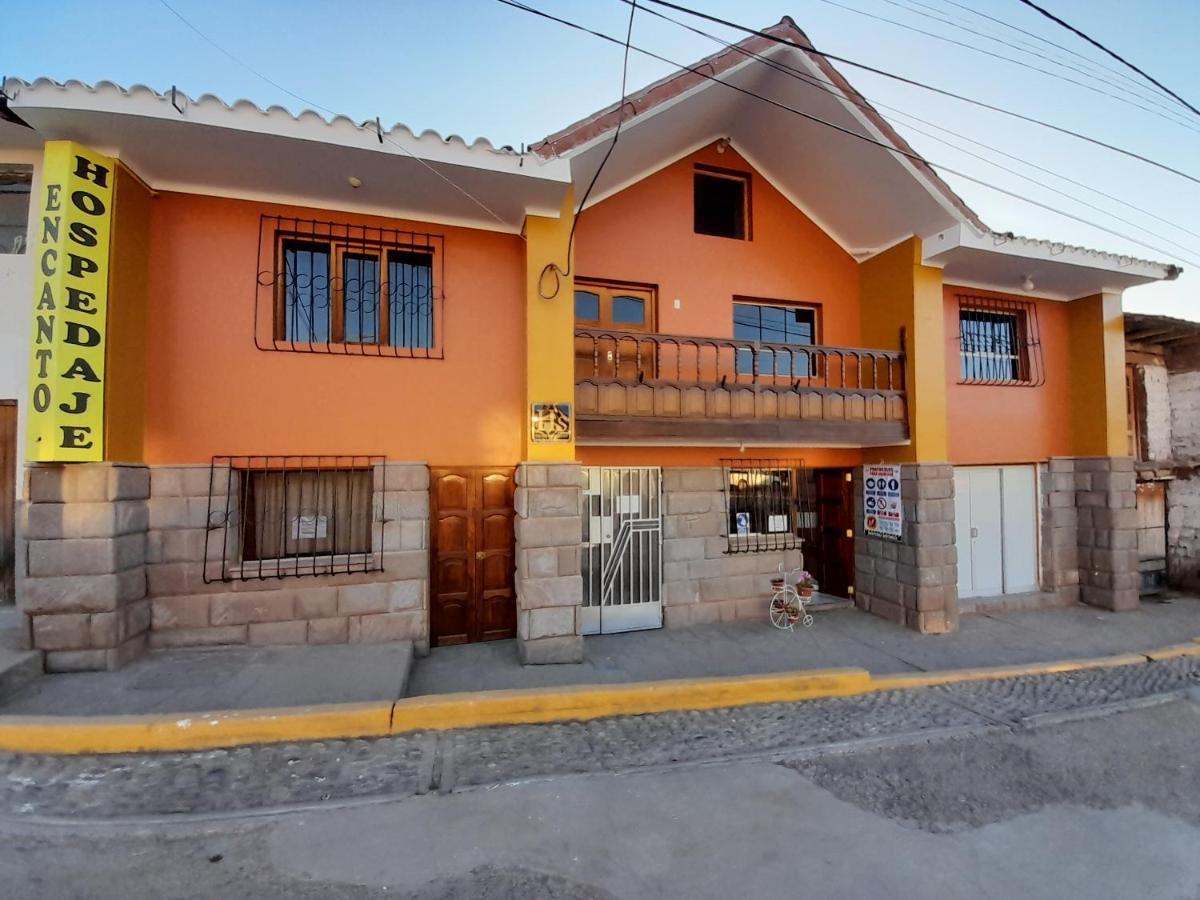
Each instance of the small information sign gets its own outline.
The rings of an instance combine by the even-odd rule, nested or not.
[[[865,531],[868,536],[881,537],[898,540],[902,537],[901,475],[901,465],[866,465],[863,474],[864,522]]]

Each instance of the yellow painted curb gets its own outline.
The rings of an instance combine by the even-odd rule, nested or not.
[[[1089,669],[1141,664],[1147,662],[1147,655],[1142,653],[1132,653],[1102,657],[1034,663],[1011,666],[973,668],[877,676],[872,678],[872,690],[887,690],[934,686],[984,680],[1059,673]]]
[[[291,741],[385,736],[389,734],[391,703],[370,703],[223,712],[135,716],[0,716],[0,749],[10,752],[66,754],[189,751]]]
[[[61,754],[193,751],[255,744],[377,737],[419,731],[585,720],[605,717],[733,707],[846,696],[871,692],[1139,664],[1183,656],[1200,656],[1199,639],[1142,653],[1007,666],[874,676],[860,668],[813,670],[757,676],[684,679],[608,686],[590,685],[551,689],[508,690],[412,697],[392,703],[366,703],[169,715],[95,717],[41,716],[0,716],[0,751]]]
[[[1145,656],[1151,660],[1160,660],[1183,657],[1200,656],[1200,638],[1189,643],[1173,645],[1147,652]]]
[[[393,733],[418,730],[440,730],[506,724],[527,724],[675,711],[721,708],[852,695],[871,691],[871,674],[864,669],[846,668],[743,677],[684,679],[610,686],[579,686],[550,691],[536,690],[517,690],[425,696],[403,699],[394,706]]]

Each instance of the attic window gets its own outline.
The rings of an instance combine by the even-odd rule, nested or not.
[[[694,175],[694,233],[744,240],[749,239],[749,174],[712,167],[697,166]]]

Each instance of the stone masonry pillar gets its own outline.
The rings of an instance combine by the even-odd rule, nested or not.
[[[148,523],[149,471],[146,466],[103,463],[31,464],[27,469],[24,525],[26,574],[18,600],[20,608],[31,618],[31,647],[44,651],[46,671],[110,670],[118,668],[144,652],[150,621],[150,607],[146,592],[145,552]]]
[[[1138,608],[1140,579],[1137,545],[1136,478],[1131,457],[1082,457],[1074,460],[1078,530],[1078,549],[1080,598],[1086,604],[1113,611],[1126,611]]]
[[[864,529],[861,468],[855,471],[856,592],[855,601],[858,608],[922,633],[939,634],[955,631],[958,625],[957,578],[953,467],[948,464],[904,464],[902,468],[901,499],[903,515],[902,537],[899,541],[867,536]]]
[[[521,661],[525,664],[576,663],[583,661],[582,615],[581,538],[582,468],[575,462],[525,462],[518,467],[515,499],[516,577],[518,640]]]

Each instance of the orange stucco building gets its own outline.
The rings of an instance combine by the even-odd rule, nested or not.
[[[515,637],[526,663],[580,661],[584,634],[751,618],[795,625],[792,607],[771,608],[773,577],[805,567],[819,584],[816,605],[848,605],[926,633],[944,633],[987,603],[1137,605],[1136,555],[1131,553],[1133,472],[1126,454],[1120,292],[1177,270],[991,231],[824,58],[793,46],[803,35],[786,19],[768,32],[650,86],[523,151],[364,124],[101,85],[7,82],[12,116],[0,139],[44,142],[47,161],[32,180],[28,251],[41,262],[72,252],[45,224],[59,179],[111,172],[116,191],[101,215],[112,240],[93,278],[105,279],[108,300],[90,348],[103,350],[92,388],[103,417],[74,424],[73,375],[37,363],[68,358],[75,338],[48,323],[30,352],[34,384],[19,399],[32,436],[20,488],[19,601],[50,669],[113,668],[149,646],[413,641],[420,647]],[[79,293],[69,271],[40,274],[29,292],[36,321]],[[831,87],[808,93],[778,68],[756,69],[757,58],[785,59]],[[755,102],[750,89],[810,113],[804,119]],[[61,428],[75,435],[75,448],[50,446]]]

